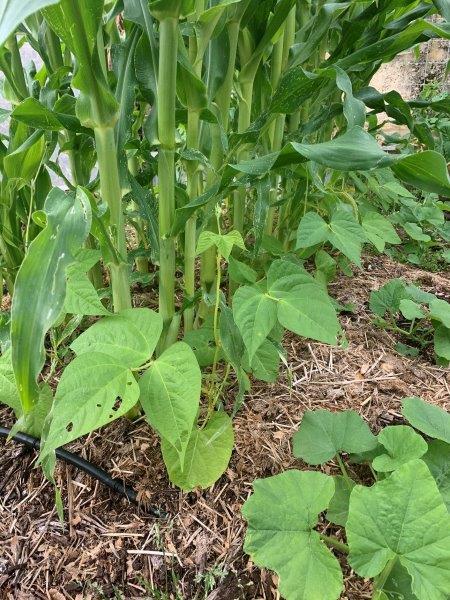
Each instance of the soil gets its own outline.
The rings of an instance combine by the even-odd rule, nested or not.
[[[331,293],[342,303],[353,302],[356,312],[340,315],[348,342],[347,349],[331,347],[292,336],[286,336],[287,364],[276,384],[255,383],[234,423],[236,444],[228,470],[211,489],[185,494],[174,488],[167,479],[156,436],[143,420],[134,423],[124,418],[72,445],[72,449],[138,490],[142,506],[136,507],[76,470],[59,463],[57,475],[65,509],[65,521],[61,524],[56,514],[53,489],[34,465],[35,455],[12,443],[0,442],[0,599],[88,600],[142,598],[162,600],[277,600],[276,575],[256,568],[242,550],[245,526],[239,510],[252,489],[252,481],[292,468],[307,468],[292,457],[291,441],[305,410],[322,407],[333,410],[356,409],[375,431],[386,424],[401,421],[400,404],[402,397],[416,395],[444,408],[450,410],[450,370],[435,366],[430,357],[406,358],[394,353],[396,339],[388,332],[375,328],[367,306],[369,293],[393,277],[401,277],[441,296],[450,299],[450,274],[433,274],[393,262],[385,256],[366,256],[363,268],[352,278],[341,276],[331,287]],[[346,570],[344,600],[370,599],[370,584]],[[169,519],[155,519],[146,512],[145,503],[167,510]],[[0,423],[11,424],[11,414],[5,409],[0,410]],[[229,389],[230,407],[236,389]],[[326,471],[333,472],[336,466],[330,465]]]

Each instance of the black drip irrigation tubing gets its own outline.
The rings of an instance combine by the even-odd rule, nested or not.
[[[75,454],[62,448],[58,448],[55,452],[57,458],[83,471],[103,484],[115,492],[127,498],[132,503],[138,504],[137,495],[135,490],[125,485],[121,480],[112,478],[107,472]],[[0,438],[9,438],[14,441],[25,446],[38,451],[40,450],[40,440],[32,436],[20,432],[11,436],[11,429],[0,426]],[[148,507],[145,512],[157,518],[167,518],[167,514],[163,511],[153,507]]]

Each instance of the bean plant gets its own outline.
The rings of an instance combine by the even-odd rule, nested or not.
[[[330,3],[317,0],[34,0],[24,3],[0,0],[0,69],[3,75],[3,95],[11,107],[0,112],[0,119],[8,129],[0,138],[0,269],[13,302],[10,314],[2,317],[2,355],[0,361],[0,395],[18,417],[14,428],[42,438],[40,462],[51,479],[56,448],[122,417],[143,413],[159,436],[170,479],[184,490],[211,485],[227,467],[233,445],[232,416],[238,411],[253,378],[274,382],[284,355],[282,344],[284,330],[328,344],[345,343],[337,315],[339,307],[326,288],[334,268],[360,267],[363,244],[370,244],[380,252],[401,242],[385,207],[363,202],[365,181],[380,174],[424,203],[420,193],[448,199],[450,186],[446,160],[416,114],[449,114],[448,99],[407,102],[395,91],[383,96],[369,85],[380,65],[408,49],[435,38],[450,39],[450,18],[447,0],[354,0]],[[389,149],[378,134],[376,114],[382,111],[409,128],[410,139]],[[21,49],[28,44],[40,58],[28,66],[22,61]],[[234,385],[233,403],[225,393]],[[310,259],[316,263],[316,273],[309,271]],[[443,323],[447,344],[450,329]]]
[[[372,598],[378,600],[410,599],[425,600],[446,600],[450,584],[450,525],[449,504],[450,414],[416,397],[404,398],[402,412],[410,424],[388,425],[375,436],[360,415],[354,411],[332,412],[325,410],[307,411],[293,440],[293,454],[310,465],[324,465],[333,459],[340,468],[341,474],[332,476],[319,471],[292,470],[254,482],[254,492],[243,506],[243,515],[249,523],[244,548],[258,565],[270,568],[278,573],[280,594],[288,600],[337,600],[343,590],[343,575],[341,565],[334,553],[345,557],[350,567],[361,577],[374,580]],[[365,465],[366,473],[359,471],[360,481],[353,473],[358,465]],[[347,467],[342,457],[349,456]]]

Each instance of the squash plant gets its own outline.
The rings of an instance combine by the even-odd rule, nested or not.
[[[279,590],[286,600],[337,600],[343,590],[343,576],[341,566],[333,551],[345,556],[350,567],[361,577],[373,579],[373,598],[379,600],[405,598],[445,600],[450,584],[450,527],[449,503],[450,415],[438,407],[428,404],[419,398],[404,398],[402,412],[411,425],[389,425],[374,436],[362,418],[353,410],[334,413],[325,410],[307,411],[293,440],[293,454],[310,465],[323,465],[335,459],[342,474],[333,476],[317,471],[289,470],[281,474],[254,482],[254,492],[243,506],[243,514],[248,523],[244,549],[256,564],[276,571],[280,577]],[[349,457],[349,463],[363,463],[369,466],[372,481],[369,486],[354,479],[342,458],[343,453]],[[328,533],[339,530],[339,537]],[[345,532],[347,544],[341,539]]]
[[[10,334],[11,348],[0,357],[2,398],[16,411],[18,429],[43,437],[41,460],[51,477],[55,448],[135,410],[143,410],[162,440],[162,452],[172,481],[184,489],[209,485],[224,471],[233,446],[232,420],[225,411],[224,391],[233,371],[238,386],[231,412],[237,412],[253,377],[273,382],[283,355],[282,340],[284,329],[332,345],[343,339],[334,303],[326,288],[335,253],[343,269],[351,262],[358,266],[365,242],[379,247],[400,243],[392,224],[379,210],[361,211],[356,179],[383,170],[412,188],[449,197],[450,181],[444,156],[428,145],[388,154],[376,139],[371,111],[379,109],[381,101],[367,86],[380,65],[406,49],[433,38],[450,39],[447,5],[439,0],[376,0],[327,3],[317,0],[36,0],[21,6],[11,0],[0,0],[0,69],[4,75],[3,93],[12,107],[0,116],[9,120],[9,132],[0,139],[0,248],[2,273],[13,295]],[[413,136],[420,130],[400,99],[391,95],[381,100],[398,119],[403,113]],[[133,308],[133,283],[145,285],[150,308]],[[41,58],[30,70],[22,64],[20,48],[28,43]],[[64,176],[65,190],[50,187],[50,172]],[[322,275],[311,276],[304,262],[313,255]],[[442,103],[428,102],[427,111],[442,110]],[[62,156],[68,156],[69,172],[64,175]]]

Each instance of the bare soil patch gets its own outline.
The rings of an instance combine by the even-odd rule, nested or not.
[[[250,495],[254,478],[268,476],[289,468],[307,468],[291,455],[291,439],[305,410],[321,407],[336,410],[352,408],[360,412],[375,430],[388,423],[401,421],[400,400],[407,395],[417,395],[448,410],[450,406],[450,371],[435,366],[425,357],[411,359],[398,356],[393,349],[396,340],[392,335],[373,327],[367,305],[370,290],[378,288],[391,277],[402,277],[446,298],[450,299],[450,280],[448,274],[431,274],[393,262],[384,256],[365,258],[364,269],[351,278],[342,277],[332,285],[331,292],[340,302],[353,302],[356,306],[355,313],[342,315],[341,319],[349,344],[347,349],[329,347],[290,336],[286,338],[288,366],[276,384],[270,385],[256,382],[235,421],[236,446],[227,472],[213,487],[205,491],[183,494],[170,485],[166,476],[157,438],[143,420],[133,423],[124,419],[72,445],[72,449],[139,490],[141,500],[165,509],[170,515],[169,520],[157,520],[146,514],[144,507],[136,507],[117,497],[85,475],[60,464],[57,472],[66,511],[66,523],[59,523],[54,506],[52,488],[33,465],[36,456],[15,445],[0,441],[0,599],[126,599],[131,598],[204,600],[277,599],[276,578],[272,573],[255,568],[241,550],[246,526],[240,515],[241,504]],[[344,600],[370,599],[370,586],[347,571]],[[11,416],[5,408],[0,413],[0,423],[11,424]],[[230,406],[234,391],[230,388]]]

